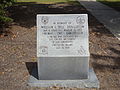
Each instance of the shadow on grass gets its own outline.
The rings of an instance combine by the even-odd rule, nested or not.
[[[20,2],[13,6],[8,8],[9,11],[11,15],[11,19],[12,18],[14,19],[14,23],[15,22],[21,26],[28,28],[30,28],[34,26],[36,26],[36,15],[39,14],[74,14],[85,13],[89,13],[84,9],[86,8],[84,8],[78,4],[73,4],[73,1],[72,3],[71,1],[72,4],[69,4],[70,2],[68,3],[64,3],[48,4],[37,4],[34,2]]]

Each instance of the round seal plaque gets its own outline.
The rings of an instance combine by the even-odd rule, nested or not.
[[[49,20],[50,19],[46,16],[44,16],[41,18],[41,22],[44,24],[47,24]]]
[[[85,22],[85,20],[83,16],[78,16],[76,20],[77,24],[84,24]]]

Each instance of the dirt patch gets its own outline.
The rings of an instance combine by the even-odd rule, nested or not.
[[[55,4],[35,4],[33,3],[29,4],[29,3],[25,5],[17,5],[9,8],[9,10],[11,14],[11,16],[14,20],[14,22],[10,28],[8,28],[11,33],[12,34],[8,34],[8,36],[2,37],[0,39],[0,89],[5,90],[53,90],[57,89],[58,90],[80,90],[82,89],[72,88],[62,88],[58,87],[46,88],[33,88],[28,86],[27,83],[28,78],[36,60],[36,15],[39,14],[68,14],[78,14],[87,13],[89,17],[89,34],[90,32],[89,40],[91,57],[90,58],[90,66],[93,67],[100,82],[100,90],[116,90],[120,88],[120,59],[120,41],[115,38],[104,26],[100,23],[84,8],[80,5],[74,5],[61,3]]]

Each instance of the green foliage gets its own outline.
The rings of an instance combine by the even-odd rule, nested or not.
[[[14,0],[0,0],[0,9],[4,9],[6,7],[11,6],[14,2]]]
[[[11,6],[14,2],[14,0],[0,0],[0,26],[1,26],[8,23],[12,21],[12,19],[7,16],[5,8]]]
[[[12,22],[14,20],[8,17],[4,16],[1,16],[0,14],[0,18],[1,22],[6,23],[4,22],[8,23],[6,22]]]

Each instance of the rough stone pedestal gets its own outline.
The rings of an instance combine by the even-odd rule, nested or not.
[[[66,87],[73,88],[71,87],[84,88],[99,88],[99,82],[93,70],[94,69],[89,69],[89,74],[88,79],[76,80],[39,80],[38,78],[38,74],[37,70],[38,72],[37,68],[34,68],[34,69],[31,76],[30,77],[28,81],[28,85],[30,85],[32,87],[50,87],[55,86],[62,87]]]

